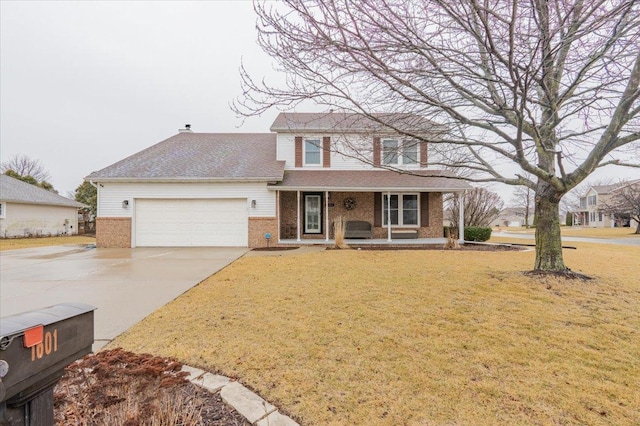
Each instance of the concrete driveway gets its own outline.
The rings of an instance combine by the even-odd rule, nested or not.
[[[165,248],[99,249],[80,246],[55,246],[49,247],[6,251],[0,252],[0,317],[66,302],[81,302],[96,306],[95,319],[95,351],[151,313],[246,253],[246,248]]]

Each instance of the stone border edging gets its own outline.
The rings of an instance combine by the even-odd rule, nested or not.
[[[186,377],[190,382],[199,386],[211,392],[215,392],[219,391],[223,401],[231,406],[249,421],[252,425],[259,426],[301,426],[289,417],[278,412],[277,408],[238,382],[221,375],[215,375],[194,367],[183,365],[182,370],[190,374]]]

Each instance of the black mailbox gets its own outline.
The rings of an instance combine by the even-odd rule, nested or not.
[[[66,366],[90,352],[94,341],[94,306],[76,303],[65,303],[37,310],[0,318],[0,424],[23,425],[52,423],[53,411],[53,387],[62,375]]]

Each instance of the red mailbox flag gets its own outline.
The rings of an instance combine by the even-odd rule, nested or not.
[[[29,348],[33,346],[37,345],[43,342],[44,329],[44,325],[39,325],[26,330],[25,329],[23,340],[23,345],[25,348]]]

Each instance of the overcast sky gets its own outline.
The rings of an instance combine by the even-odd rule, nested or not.
[[[41,160],[52,176],[51,183],[63,195],[73,191],[87,175],[171,136],[186,123],[191,123],[195,132],[267,132],[278,111],[242,123],[229,108],[229,103],[240,95],[239,67],[242,59],[254,77],[273,76],[272,61],[256,45],[255,16],[250,1],[170,2],[28,2],[0,1],[0,157],[3,162],[20,153]],[[638,176],[637,170],[608,168],[593,178]],[[506,202],[510,201],[511,189],[495,187]]]
[[[6,160],[21,153],[42,161],[52,176],[51,183],[63,195],[75,189],[88,174],[173,135],[187,122],[198,132],[267,132],[277,112],[242,123],[229,108],[229,103],[240,94],[239,67],[242,59],[251,68],[262,74],[271,72],[271,60],[256,46],[255,17],[250,1],[175,2],[2,2],[0,6],[1,160]]]

